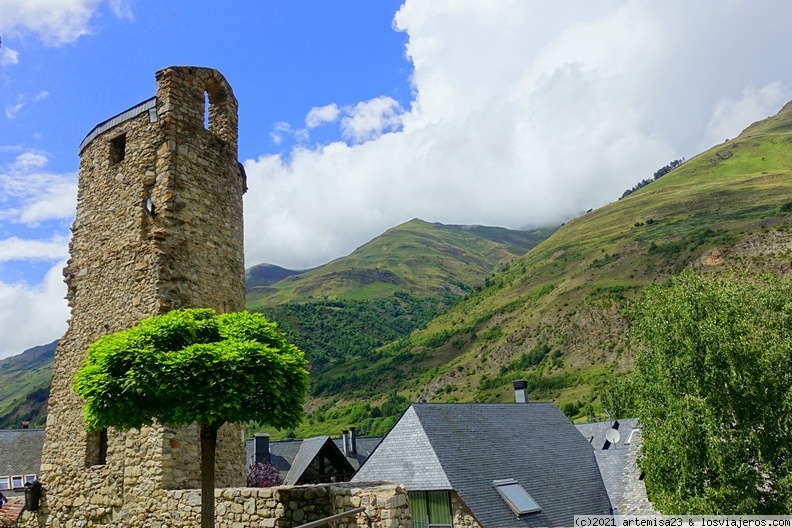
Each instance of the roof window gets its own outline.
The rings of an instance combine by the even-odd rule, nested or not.
[[[10,478],[9,476],[0,476],[0,491],[5,490],[9,490],[11,489]]]
[[[515,479],[502,479],[493,481],[494,486],[504,500],[517,515],[540,512],[541,508],[532,498],[522,486]]]

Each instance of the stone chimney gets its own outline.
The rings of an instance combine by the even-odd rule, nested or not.
[[[28,421],[22,421],[21,425],[22,429],[27,429],[29,428],[30,422]]]
[[[515,401],[518,403],[528,403],[528,397],[527,380],[516,380],[512,382],[515,394]]]
[[[254,438],[254,463],[270,463],[269,440],[269,434],[265,433],[255,433]]]
[[[349,433],[350,447],[350,455],[354,456],[357,455],[356,442],[356,434],[355,427],[350,427]]]

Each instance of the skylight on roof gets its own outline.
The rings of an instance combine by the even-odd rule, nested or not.
[[[494,486],[504,500],[514,512],[518,515],[537,512],[541,512],[541,507],[537,504],[522,486],[515,479],[502,479],[493,481]]]

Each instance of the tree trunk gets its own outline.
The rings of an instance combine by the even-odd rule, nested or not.
[[[215,510],[214,490],[215,486],[215,460],[217,437],[217,432],[222,424],[214,423],[212,424],[200,424],[201,474],[201,528],[214,528]]]

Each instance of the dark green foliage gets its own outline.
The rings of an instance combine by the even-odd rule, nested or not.
[[[138,428],[155,420],[171,424],[241,422],[254,421],[280,427],[295,426],[301,416],[302,402],[309,385],[302,352],[287,341],[274,324],[259,314],[244,312],[217,315],[210,309],[176,310],[143,320],[138,326],[101,338],[88,348],[88,359],[75,378],[75,390],[86,401],[85,418],[89,428],[96,429],[107,427]]]
[[[666,285],[651,286],[632,313],[634,335],[643,345],[636,360],[636,384],[640,395],[638,407],[643,433],[641,463],[650,497],[660,510],[668,514],[783,514],[792,510],[792,312],[791,281],[746,273],[738,277],[719,277],[700,275],[687,271]]]
[[[365,357],[377,348],[408,334],[428,322],[454,302],[455,296],[448,295],[427,299],[419,299],[405,292],[396,292],[392,296],[364,301],[338,300],[298,304],[286,304],[263,308],[262,312],[269,318],[276,321],[289,338],[306,353],[313,372],[317,373],[354,357]]]
[[[407,408],[410,403],[409,399],[398,394],[394,389],[387,393],[385,401],[379,407],[364,403],[354,403],[328,411],[318,409],[310,417],[321,423],[336,423],[351,424],[355,426],[358,436],[384,436]]]
[[[433,348],[438,348],[442,346],[449,341],[449,339],[456,333],[450,330],[444,330],[434,334],[429,335],[424,344],[426,347]]]
[[[639,387],[637,383],[635,374],[615,374],[610,378],[601,386],[597,389],[603,409],[609,414],[611,419],[616,419],[631,418],[638,415],[638,393]]]
[[[627,196],[657,180],[671,171],[684,163],[684,159],[674,160],[667,165],[655,171],[652,179],[644,179],[630,189],[626,190],[619,199],[625,198]]]
[[[721,245],[730,244],[733,240],[733,236],[721,229],[715,230],[707,228],[700,228],[690,232],[683,237],[677,240],[659,244],[654,241],[649,242],[648,255],[656,255],[665,258],[672,258],[686,251],[693,251],[704,244]]]
[[[619,253],[607,254],[607,253],[601,258],[603,259],[595,258],[592,262],[591,267],[596,268],[600,268],[608,264],[615,262],[619,257]]]
[[[530,351],[523,354],[500,369],[500,374],[506,374],[510,372],[519,372],[527,370],[534,366],[539,365],[550,352],[552,348],[546,344],[539,344]]]

